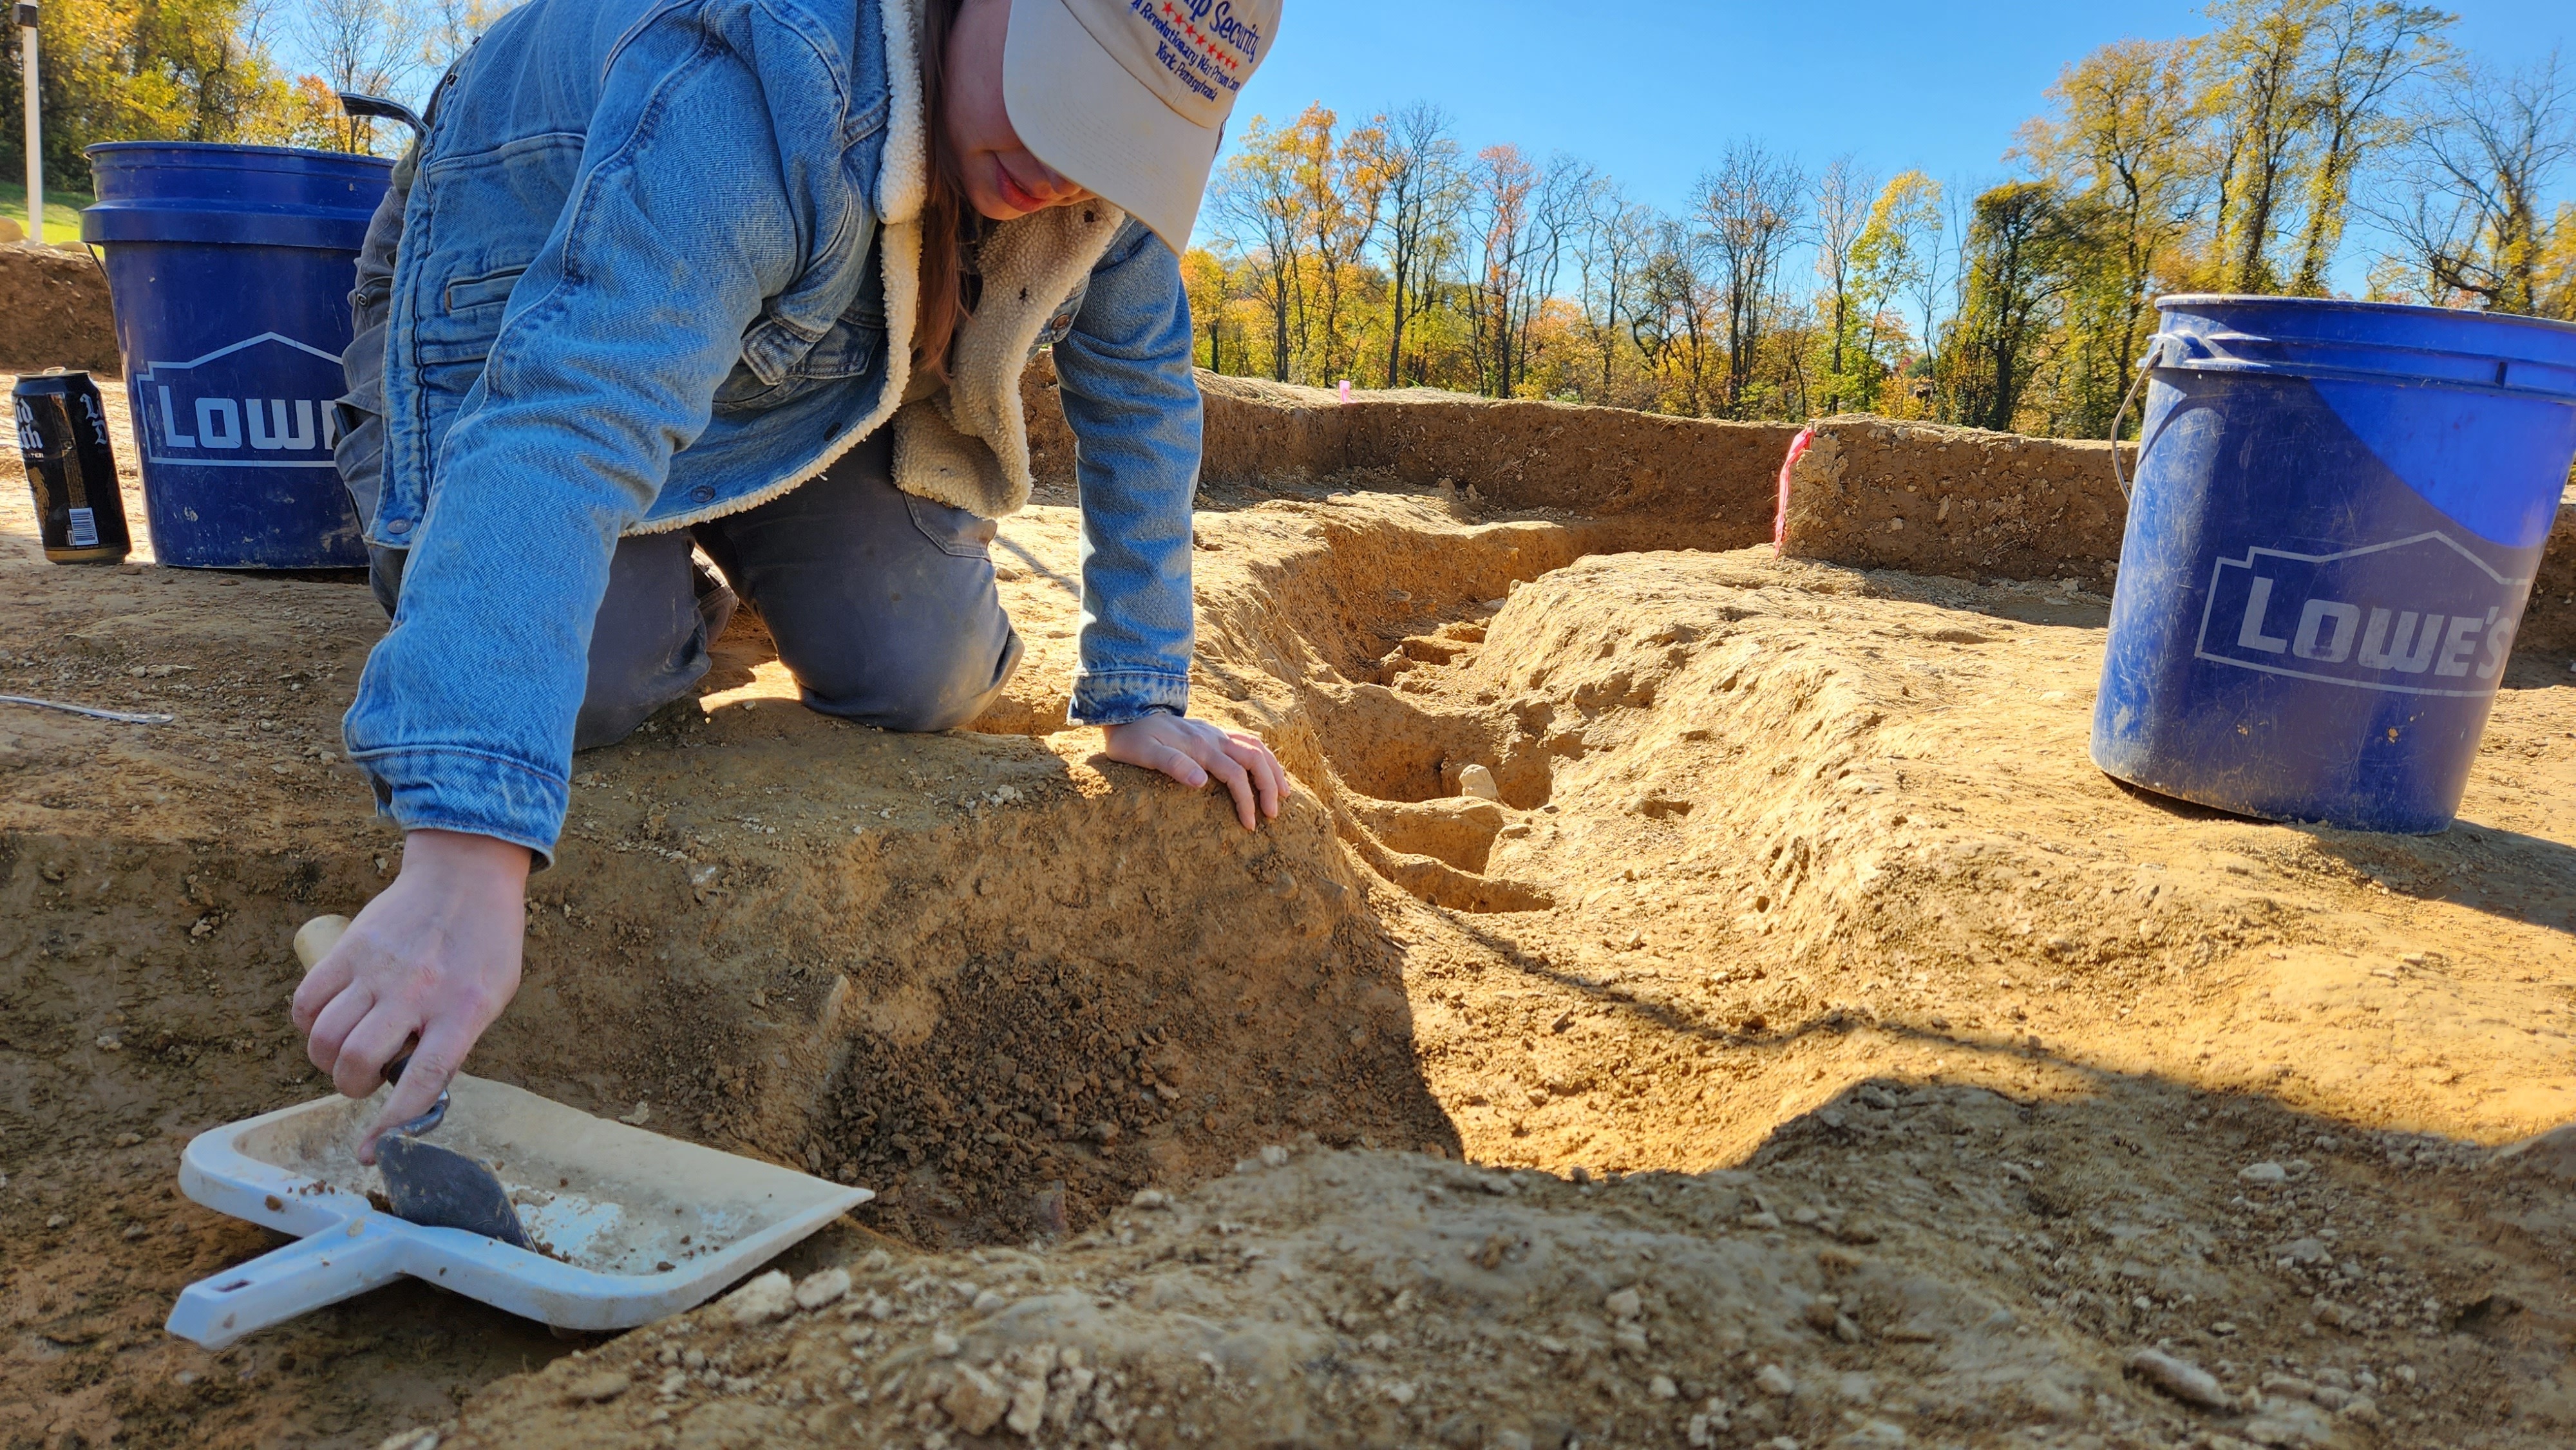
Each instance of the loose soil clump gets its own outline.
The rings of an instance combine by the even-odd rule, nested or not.
[[[2567,1167],[2557,1142],[2497,1155],[2576,1116],[2576,677],[2525,636],[2455,831],[2411,840],[2242,821],[2123,790],[2082,757],[2108,601],[2073,570],[1987,583],[1773,556],[1699,514],[1516,506],[1472,475],[1219,482],[1201,501],[1195,711],[1272,740],[1300,786],[1278,823],[1246,835],[1219,803],[1103,760],[1063,719],[1079,612],[1077,518],[1061,486],[1003,526],[994,561],[1030,658],[976,730],[922,739],[856,729],[804,712],[755,617],[728,633],[703,697],[582,758],[560,862],[532,886],[527,985],[474,1067],[579,1107],[880,1190],[881,1198],[724,1302],[544,1365],[576,1347],[464,1301],[406,1284],[208,1356],[157,1329],[177,1288],[274,1241],[176,1198],[173,1166],[189,1133],[321,1093],[285,1017],[294,925],[380,890],[398,846],[338,753],[336,722],[382,619],[359,580],[42,566],[21,496],[0,517],[0,691],[179,716],[152,728],[0,706],[0,1230],[13,1238],[0,1426],[13,1443],[444,1444],[2192,1445],[2555,1445],[2570,1434]]]

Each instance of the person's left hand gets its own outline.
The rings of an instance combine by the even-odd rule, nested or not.
[[[1256,827],[1259,819],[1276,818],[1286,787],[1285,771],[1267,745],[1256,736],[1224,729],[1204,721],[1160,713],[1105,727],[1108,755],[1116,761],[1156,770],[1193,789],[1205,787],[1212,778],[1223,782],[1232,794],[1240,823],[1248,830]]]

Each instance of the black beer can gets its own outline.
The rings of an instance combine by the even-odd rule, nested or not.
[[[125,559],[130,543],[101,395],[87,372],[61,371],[21,377],[12,392],[19,442],[31,487],[46,559],[58,563],[112,563]]]

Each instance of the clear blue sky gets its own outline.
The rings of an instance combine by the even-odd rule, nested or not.
[[[1806,0],[1802,3],[1541,4],[1531,0],[1430,0],[1405,6],[1342,0],[1286,0],[1275,50],[1246,89],[1243,108],[1280,119],[1317,100],[1351,117],[1425,98],[1447,108],[1467,149],[1511,140],[1535,157],[1569,151],[1625,183],[1637,199],[1674,209],[1729,138],[1756,135],[1812,164],[1848,150],[1881,176],[1914,167],[1951,183],[2001,178],[2016,126],[2045,107],[2044,92],[2062,67],[2096,46],[2124,37],[2171,38],[2213,29],[2198,5],[2149,0],[2114,6],[2075,0],[2011,4],[1991,0]],[[2568,0],[2457,0],[2454,41],[2488,60],[2509,65],[2563,46],[2576,53],[2576,4]]]

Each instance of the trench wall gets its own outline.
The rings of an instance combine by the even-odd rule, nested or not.
[[[1738,548],[1772,536],[1778,465],[1797,429],[1794,425],[1689,419],[1533,400],[1492,400],[1432,390],[1356,391],[1348,405],[1330,391],[1201,372],[1197,375],[1206,407],[1204,476],[1209,482],[1255,484],[1353,477],[1427,488],[1445,482],[1501,510],[1560,509],[1604,520],[1628,519],[1666,532],[1661,547]],[[1043,358],[1024,379],[1034,469],[1044,482],[1072,481],[1073,439],[1052,396],[1056,385],[1051,366]],[[1626,547],[1658,547],[1652,536],[1622,541]]]
[[[1781,545],[1785,555],[1864,567],[1975,579],[2077,579],[2087,588],[2107,593],[2114,581],[2125,521],[2125,503],[2112,473],[2108,442],[2041,438],[1849,415],[1816,422],[1809,448],[1794,468]],[[2571,484],[2534,582],[2519,647],[2549,655],[2576,654],[2576,484]],[[2135,466],[2135,445],[2122,445],[2124,466]]]
[[[2106,588],[2116,567],[2126,513],[2105,442],[2034,438],[1982,430],[1845,415],[1814,424],[1811,445],[1794,470],[1781,547],[1787,556],[1953,577],[2026,579],[2076,577],[2092,588]]]

